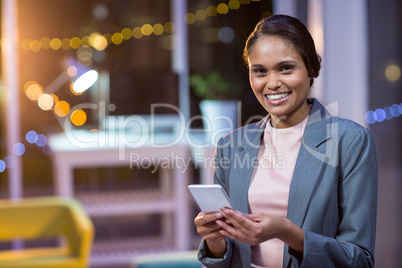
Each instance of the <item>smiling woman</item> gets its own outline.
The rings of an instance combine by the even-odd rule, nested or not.
[[[230,198],[233,208],[211,213],[201,212],[194,221],[198,232],[203,239],[199,249],[199,260],[207,267],[373,267],[377,196],[377,164],[375,144],[371,133],[365,128],[353,122],[333,116],[316,100],[308,98],[310,88],[320,69],[320,58],[316,52],[313,40],[306,28],[298,19],[284,15],[275,15],[261,21],[250,36],[244,50],[244,58],[249,68],[249,78],[252,89],[259,102],[269,114],[261,121],[236,130],[221,139],[217,145],[214,178],[215,183],[222,185]],[[284,159],[284,165],[275,165],[275,159]],[[238,159],[245,160],[239,165]]]

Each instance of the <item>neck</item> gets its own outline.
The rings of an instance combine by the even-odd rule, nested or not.
[[[310,112],[311,108],[308,104],[306,100],[300,107],[290,114],[286,115],[279,116],[272,114],[271,113],[271,118],[270,122],[272,127],[275,128],[286,128],[291,127],[298,124],[304,120],[308,115]]]

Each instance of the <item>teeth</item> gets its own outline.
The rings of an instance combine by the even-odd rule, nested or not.
[[[268,99],[271,100],[276,100],[287,97],[290,93],[281,93],[283,94],[268,95],[267,96]]]

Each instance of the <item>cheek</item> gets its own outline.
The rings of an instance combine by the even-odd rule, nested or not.
[[[265,84],[263,81],[255,78],[250,77],[250,84],[254,92],[259,93],[263,92]]]

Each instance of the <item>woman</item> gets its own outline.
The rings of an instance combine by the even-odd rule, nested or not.
[[[234,208],[208,214],[200,213],[194,221],[198,232],[202,237],[198,258],[207,267],[373,267],[377,195],[377,166],[375,146],[372,136],[368,130],[353,122],[330,115],[316,99],[308,99],[309,90],[320,69],[320,58],[316,52],[313,40],[306,28],[299,20],[285,15],[275,15],[259,22],[248,39],[244,51],[244,57],[249,69],[250,84],[258,100],[269,114],[264,120],[236,130],[218,142],[214,178],[216,183],[221,184],[229,195]]]

